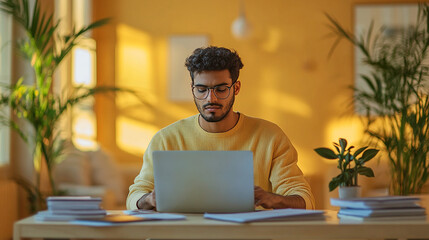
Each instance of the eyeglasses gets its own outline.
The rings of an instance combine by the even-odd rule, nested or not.
[[[213,92],[218,99],[224,99],[228,98],[230,94],[230,89],[234,86],[235,82],[230,86],[224,85],[220,85],[213,87],[201,86],[199,85],[195,86],[195,84],[192,88],[192,91],[195,98],[202,100],[207,98],[211,89],[213,90]]]

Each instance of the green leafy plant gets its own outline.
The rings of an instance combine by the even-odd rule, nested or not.
[[[329,190],[332,191],[340,186],[358,186],[358,175],[361,175],[369,177],[375,177],[372,169],[368,167],[364,166],[364,164],[376,156],[379,150],[373,149],[368,149],[367,150],[368,146],[360,148],[353,153],[352,149],[355,147],[350,145],[347,149],[347,144],[348,144],[346,139],[340,138],[338,143],[333,143],[335,151],[328,148],[320,148],[314,149],[319,155],[325,158],[334,160],[334,158],[338,160],[337,168],[340,169],[341,173],[332,179],[329,184]]]
[[[85,33],[92,29],[106,24],[108,20],[104,19],[95,22],[81,29],[73,29],[70,34],[62,35],[58,32],[60,21],[54,20],[52,13],[41,12],[40,3],[36,0],[34,8],[30,9],[28,0],[0,0],[0,10],[13,16],[14,20],[25,29],[26,37],[17,41],[16,46],[22,56],[29,61],[34,72],[34,83],[29,85],[24,84],[23,78],[10,85],[3,85],[0,94],[0,106],[2,110],[0,117],[1,123],[14,129],[24,141],[34,147],[34,165],[36,173],[36,183],[30,183],[23,180],[19,181],[28,192],[31,203],[32,213],[44,207],[44,196],[49,195],[57,195],[61,194],[54,182],[52,174],[53,168],[63,151],[63,141],[56,126],[60,118],[69,108],[96,93],[121,90],[115,87],[73,88],[67,96],[61,96],[54,93],[52,89],[54,71],[78,43],[79,38]],[[40,184],[42,166],[46,167],[50,185],[50,192],[42,192]],[[29,135],[18,123],[19,118],[29,123],[34,131]],[[5,112],[10,110],[12,114],[12,118]]]
[[[367,114],[363,118],[365,125],[365,131],[375,145],[383,146],[390,163],[391,181],[391,193],[395,195],[404,195],[420,193],[429,176],[429,100],[427,83],[429,79],[429,67],[427,63],[429,43],[429,7],[428,3],[421,3],[419,7],[416,24],[401,29],[397,29],[386,34],[387,27],[383,26],[379,31],[375,32],[371,23],[367,33],[357,36],[346,30],[336,21],[328,15],[332,29],[338,38],[332,49],[334,49],[340,39],[345,39],[357,47],[364,54],[363,63],[371,67],[371,72],[360,76],[366,84],[365,88],[353,88],[355,104]]]

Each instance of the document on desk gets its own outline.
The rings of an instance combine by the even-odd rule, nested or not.
[[[73,224],[88,226],[112,226],[126,224],[136,222],[146,221],[150,221],[151,219],[134,216],[128,215],[119,215],[113,214],[111,215],[106,215],[105,217],[99,218],[89,218],[77,219],[70,222]]]
[[[291,209],[290,209],[278,209],[274,210],[265,210],[252,212],[238,213],[229,213],[225,214],[221,213],[205,213],[204,216],[205,218],[210,219],[243,223],[259,221],[297,221],[320,220],[324,220],[325,218],[324,211],[318,210]]]
[[[146,218],[149,218],[155,220],[185,220],[186,218],[186,216],[185,215],[170,213],[161,213],[151,210],[144,210],[139,209],[135,210],[127,210],[123,211],[124,214],[129,215]]]
[[[162,213],[145,213],[143,214],[136,214],[132,215],[134,216],[151,219],[152,220],[185,220],[187,216],[178,214]]]
[[[186,216],[177,214],[161,213],[152,212],[150,213],[143,213],[130,215],[124,214],[116,214],[108,215],[104,218],[86,219],[79,219],[70,222],[78,225],[91,226],[113,226],[122,225],[135,222],[149,221],[172,220],[182,220],[186,219]]]

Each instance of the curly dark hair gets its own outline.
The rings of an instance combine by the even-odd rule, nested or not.
[[[189,71],[193,83],[195,73],[200,73],[207,70],[223,70],[228,69],[230,73],[232,79],[232,83],[236,82],[239,76],[239,71],[244,66],[239,56],[236,51],[221,47],[210,46],[205,48],[198,48],[194,50],[193,54],[186,59],[185,65]]]

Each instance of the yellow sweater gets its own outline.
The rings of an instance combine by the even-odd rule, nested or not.
[[[139,174],[135,179],[134,183],[130,186],[127,201],[127,209],[137,209],[136,203],[144,194],[153,191],[154,186],[152,158],[152,152],[156,150],[204,150],[208,151],[223,150],[249,150],[253,152],[254,166],[254,184],[261,187],[266,191],[282,195],[299,195],[305,200],[307,209],[314,209],[314,200],[310,188],[297,164],[297,152],[284,132],[275,124],[261,119],[249,117],[241,114],[239,120],[233,129],[223,133],[211,133],[207,132],[200,127],[198,121],[198,114],[174,123],[160,130],[152,139],[143,157],[143,165]]]

